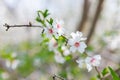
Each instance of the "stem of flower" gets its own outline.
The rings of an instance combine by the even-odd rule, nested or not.
[[[102,76],[97,67],[95,65],[95,69],[100,77],[100,80],[103,80]]]

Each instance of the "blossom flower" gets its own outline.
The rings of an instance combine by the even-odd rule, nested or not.
[[[84,60],[78,60],[76,61],[79,65],[80,68],[82,68],[84,64],[85,63],[89,73],[89,71],[91,71],[93,66],[97,66],[96,67],[100,65],[101,56],[100,55],[96,55],[92,57],[88,57]]]
[[[49,51],[54,51],[55,53],[56,49],[57,51],[58,45],[54,38],[53,38],[47,43],[48,45]]]
[[[8,68],[16,69],[20,63],[20,61],[16,59],[12,61],[12,62],[8,60],[6,60],[6,63],[5,63]]]
[[[83,41],[87,39],[82,37],[82,33],[78,31],[75,33],[71,33],[72,38],[68,40],[68,44],[70,45],[70,51],[74,53],[76,51],[80,51],[78,52],[82,53],[86,50],[85,49],[87,46]]]
[[[70,53],[70,52],[67,48],[66,46],[62,46],[63,54],[64,56],[68,56]]]
[[[61,53],[60,53],[56,51],[55,56],[54,57],[56,62],[63,64],[65,61],[64,57],[62,57]]]
[[[61,20],[59,22],[57,19],[53,26],[58,34],[60,36],[64,34],[65,30],[63,27],[64,22]]]
[[[56,36],[54,37],[58,39],[59,36],[56,31],[55,28],[52,27],[52,26],[48,26],[44,28],[44,32],[47,38],[50,39],[54,36],[52,35]]]

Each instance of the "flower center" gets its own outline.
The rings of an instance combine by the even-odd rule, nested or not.
[[[58,29],[61,28],[60,24],[57,24],[57,27]]]
[[[52,35],[53,31],[52,29],[51,29],[49,29],[49,33],[51,33]]]
[[[80,45],[79,41],[78,43],[77,41],[74,45],[75,47],[79,47]]]
[[[92,63],[97,59],[93,58],[89,61]]]

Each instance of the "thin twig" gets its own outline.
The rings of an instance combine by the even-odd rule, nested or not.
[[[62,80],[66,80],[65,79],[59,76],[55,75],[53,76],[53,80],[57,80],[55,79],[58,78]]]
[[[8,29],[5,30],[7,31],[12,27],[38,27],[42,28],[42,26],[38,25],[32,25],[32,23],[30,21],[29,24],[25,25],[10,25],[6,23],[4,23],[6,24],[2,26],[4,26]]]

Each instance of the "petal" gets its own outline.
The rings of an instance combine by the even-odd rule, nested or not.
[[[74,37],[75,39],[76,35],[73,31],[70,35],[71,35],[73,39]]]
[[[46,37],[49,39],[53,38],[52,37],[52,35],[50,34],[46,34]]]
[[[96,55],[93,57],[97,60],[101,60],[101,56],[100,55]]]
[[[74,40],[73,39],[69,39],[68,42],[69,45],[74,45]]]
[[[85,48],[80,47],[78,48],[77,48],[80,53],[83,53],[85,50]]]
[[[80,44],[82,48],[86,48],[87,46],[84,42],[80,42]]]
[[[88,38],[81,38],[80,40],[84,41],[85,40]]]
[[[86,66],[88,70],[89,73],[92,69],[92,66],[90,64],[86,64]]]
[[[86,63],[90,64],[91,58],[92,57],[88,57],[85,59],[85,63]]]
[[[100,61],[96,60],[97,61],[93,61],[95,62],[91,64],[94,66],[99,66],[100,65]]]
[[[83,36],[82,32],[77,31],[77,33],[76,31],[77,36],[82,37]]]
[[[72,46],[70,47],[70,51],[74,53],[76,51],[76,47]]]
[[[84,62],[84,60],[76,60],[76,62],[77,62],[79,67],[82,68],[83,68]]]
[[[80,47],[78,49],[79,52],[82,53],[86,50],[84,49],[88,46],[83,42],[80,42]]]

